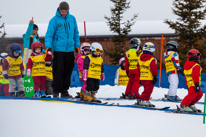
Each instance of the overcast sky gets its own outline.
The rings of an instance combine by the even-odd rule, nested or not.
[[[0,5],[0,15],[2,15],[0,22],[0,24],[4,22],[6,24],[28,24],[32,17],[34,17],[34,21],[36,24],[41,23],[48,23],[51,18],[55,15],[57,7],[62,0],[1,0]],[[173,0],[129,0],[131,1],[130,5],[131,7],[128,11],[123,14],[125,20],[132,18],[133,14],[139,13],[137,20],[155,20],[174,19],[178,18],[173,14],[171,9]],[[114,4],[109,0],[66,0],[69,4],[70,8],[70,14],[74,15],[79,23],[84,21],[89,22],[105,22],[104,15],[110,16],[110,8]]]

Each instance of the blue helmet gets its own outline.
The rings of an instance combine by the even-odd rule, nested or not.
[[[22,50],[21,46],[17,43],[13,43],[10,47],[10,54],[15,57],[17,56],[14,56],[14,52],[19,53],[19,56],[16,57],[19,57],[22,51]]]
[[[179,46],[180,45],[176,42],[174,41],[170,41],[168,42],[167,42],[166,46],[166,50],[169,51],[177,51],[177,50]]]

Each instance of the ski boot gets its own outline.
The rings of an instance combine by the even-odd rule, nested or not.
[[[42,89],[41,94],[42,99],[43,98],[46,98],[46,95],[44,91]]]
[[[35,91],[35,97],[41,97],[40,91]]]
[[[59,98],[59,93],[53,93],[53,98]]]
[[[86,92],[83,93],[81,97],[81,100],[84,101],[93,101],[93,98],[91,97],[91,93],[86,91]]]
[[[120,95],[120,99],[133,99],[133,97],[129,94],[125,95],[123,92],[121,97]]]
[[[181,101],[183,99],[180,99],[177,95],[175,96],[170,96],[166,95],[164,96],[168,99],[166,100],[173,101]]]
[[[190,104],[188,107],[196,113],[202,113],[202,111],[201,110],[196,108],[193,104]]]
[[[155,107],[155,105],[150,103],[150,101],[147,101],[139,100],[139,98],[135,104],[136,105],[144,106],[151,107]]]
[[[102,102],[95,97],[95,93],[91,93],[91,97],[92,97],[94,102],[96,102],[100,103]]]
[[[10,92],[10,96],[15,97],[15,92]]]
[[[180,105],[180,111],[185,112],[191,112],[192,114],[193,110],[188,107],[183,106],[185,105]]]
[[[79,91],[81,92],[76,92],[77,94],[78,95],[74,97],[76,98],[81,98],[81,96],[82,96],[84,91]]]
[[[68,92],[67,90],[66,92],[62,93],[61,94],[61,98],[73,98]]]
[[[19,97],[26,97],[26,94],[25,96],[24,91],[20,91],[19,93]]]

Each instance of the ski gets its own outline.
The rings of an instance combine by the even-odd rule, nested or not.
[[[138,105],[134,104],[135,105],[128,105],[128,106],[140,108],[146,108],[152,110],[166,110],[170,108],[170,106],[168,106],[160,108],[147,106]]]

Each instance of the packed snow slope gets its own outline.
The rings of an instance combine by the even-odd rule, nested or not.
[[[206,135],[206,125],[203,124],[203,116],[180,114],[165,113],[164,111],[146,110],[134,108],[126,108],[90,105],[61,102],[49,102],[30,100],[0,100],[0,136],[3,137],[138,137],[136,136],[145,137],[194,137],[192,136],[202,137]],[[100,86],[99,92],[97,93],[97,97],[119,97],[126,87],[122,86],[107,86]],[[155,87],[152,96],[153,99],[157,99],[163,97],[167,93],[168,89],[160,88]],[[171,106],[171,108],[175,108],[180,103],[153,101],[152,103],[158,107]],[[134,104],[136,100],[118,100],[114,101],[109,101],[109,103],[130,104]],[[178,96],[182,98],[187,94],[187,90],[183,89],[178,89]],[[80,87],[78,88],[71,88],[68,92],[74,96],[80,91]],[[204,106],[205,105],[197,104],[196,107],[203,110]],[[200,101],[204,103],[204,95]],[[140,94],[143,90],[143,87],[140,88]]]

